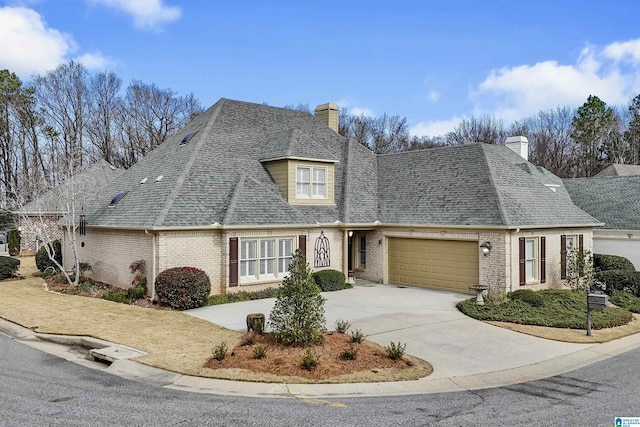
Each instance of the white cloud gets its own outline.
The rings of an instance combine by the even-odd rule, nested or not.
[[[440,98],[440,94],[439,92],[435,90],[431,90],[427,95],[427,98],[432,102],[437,102]]]
[[[470,94],[475,103],[475,114],[492,113],[507,123],[559,105],[578,106],[585,102],[589,95],[595,95],[609,104],[625,104],[628,100],[629,95],[640,90],[640,70],[633,66],[623,66],[616,61],[626,57],[640,58],[640,39],[621,43],[613,43],[600,50],[590,47],[583,49],[575,64],[564,65],[554,61],[545,61],[534,64],[509,67],[491,71],[486,79]]]
[[[96,53],[86,53],[79,56],[74,59],[83,65],[90,70],[102,70],[104,69],[113,62],[107,58],[97,51]]]
[[[368,108],[354,107],[350,109],[349,110],[350,114],[357,116],[373,117],[374,114],[372,110]]]
[[[53,28],[49,28],[43,18],[33,10],[21,7],[2,7],[0,13],[0,68],[6,68],[22,77],[27,77],[33,73],[40,73],[54,68],[65,60],[66,55],[76,50],[76,44],[71,36]]]
[[[454,129],[464,117],[455,116],[449,119],[441,120],[425,121],[418,123],[410,128],[409,132],[411,136],[437,136],[444,135]]]
[[[168,6],[163,4],[163,0],[87,0],[93,3],[108,6],[132,16],[134,20],[135,27],[141,29],[153,29],[157,28],[163,24],[174,21],[180,18],[182,13],[181,8],[174,6]]]
[[[349,114],[358,116],[363,115],[366,117],[373,117],[375,113],[371,108],[366,107],[362,107],[354,105],[356,103],[354,99],[350,97],[346,97],[336,101],[336,103],[340,109],[347,108]]]

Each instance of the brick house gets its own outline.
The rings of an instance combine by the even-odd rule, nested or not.
[[[294,249],[302,250],[313,270],[332,268],[372,281],[468,292],[471,284],[486,284],[494,292],[562,285],[564,244],[591,248],[593,227],[600,223],[572,203],[560,178],[526,161],[526,139],[517,137],[507,147],[477,144],[377,155],[356,141],[337,134],[338,107],[327,103],[315,109],[315,117],[309,113],[222,99],[106,186],[106,195],[87,215],[87,231],[81,238],[80,258],[93,266],[93,278],[125,287],[130,282],[129,263],[144,258],[151,284],[158,273],[170,267],[187,265],[204,269],[212,281],[212,294],[273,287],[281,282]]]

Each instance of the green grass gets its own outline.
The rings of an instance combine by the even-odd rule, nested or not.
[[[617,290],[614,290],[610,297],[610,301],[614,304],[618,306],[628,310],[634,313],[640,313],[640,298],[635,296],[631,293]]]
[[[475,298],[458,303],[457,308],[465,314],[479,320],[503,321],[512,323],[562,328],[582,329],[586,328],[586,297],[585,293],[566,290],[555,290],[549,289],[536,292],[543,298],[543,304],[539,307],[534,307],[523,300],[509,299],[501,304],[479,306],[475,304]],[[591,321],[593,330],[629,324],[632,318],[631,312],[623,308],[614,308],[608,307],[601,311],[592,311]]]

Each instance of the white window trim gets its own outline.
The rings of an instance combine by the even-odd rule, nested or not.
[[[239,279],[240,285],[247,284],[256,284],[262,282],[272,282],[275,280],[283,279],[288,273],[288,269],[283,272],[279,272],[279,264],[281,259],[292,258],[296,248],[296,240],[294,236],[283,236],[281,237],[267,237],[245,238],[240,239],[240,251],[238,263],[239,273]],[[256,258],[242,259],[242,246],[245,242],[256,241]],[[275,244],[274,253],[274,257],[262,257],[262,241],[274,240]],[[260,261],[268,259],[274,259],[274,274],[260,274]],[[291,257],[280,256],[280,242],[284,240],[291,240]],[[254,263],[256,275],[244,276],[242,266],[244,261],[249,261]]]
[[[296,165],[296,198],[305,199],[317,199],[326,200],[328,197],[328,184],[329,168],[325,166]],[[302,182],[298,180],[298,170],[305,169],[309,170],[309,182]],[[315,176],[314,172],[321,169],[324,170],[324,182],[317,182],[314,180]],[[318,184],[324,185],[324,195],[314,195],[313,186]],[[308,190],[307,194],[303,194],[298,191],[298,184],[308,184]]]
[[[525,252],[524,256],[525,262],[525,279],[527,283],[537,283],[539,279],[540,268],[539,263],[540,262],[539,255],[539,237],[533,238],[525,238]],[[534,242],[533,254],[533,258],[528,258],[526,252],[527,242],[532,241]],[[533,261],[533,277],[527,276],[527,264],[531,261]]]

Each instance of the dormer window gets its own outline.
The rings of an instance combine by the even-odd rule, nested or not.
[[[327,167],[315,167],[297,166],[296,171],[296,198],[306,198],[327,199],[327,194],[326,188],[327,182]]]

